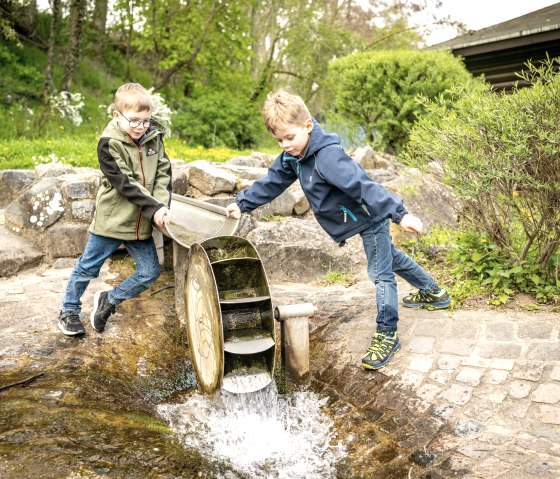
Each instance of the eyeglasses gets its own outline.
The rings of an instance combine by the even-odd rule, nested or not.
[[[123,113],[119,111],[120,115],[121,115],[129,122],[129,126],[132,128],[137,128],[141,126],[144,128],[148,128],[151,124],[152,119],[144,120],[131,120],[126,117]]]

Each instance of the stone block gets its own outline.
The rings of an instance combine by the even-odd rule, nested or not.
[[[435,338],[429,337],[413,337],[410,341],[407,347],[407,351],[414,353],[421,354],[429,354],[433,352],[435,342]]]
[[[520,356],[521,352],[521,345],[516,343],[510,342],[503,343],[493,343],[484,345],[480,347],[480,356],[484,358],[516,359]]]
[[[512,341],[515,336],[515,328],[514,330],[515,323],[509,321],[507,322],[492,322],[486,324],[486,328],[485,339],[489,341]]]
[[[471,340],[459,339],[444,339],[441,343],[440,347],[438,348],[439,352],[446,354],[452,354],[462,356],[469,356],[473,351],[475,347],[475,343]]]
[[[45,253],[53,258],[66,257],[71,257],[80,255],[84,251],[87,240],[87,234],[88,225],[77,223],[64,223],[60,222],[47,229],[42,242]]]
[[[211,164],[205,160],[199,160],[189,164],[189,183],[204,194],[212,196],[218,193],[231,192],[235,189],[237,181],[237,177],[231,173],[228,172]]]
[[[529,321],[518,324],[518,337],[522,339],[551,339],[553,328],[553,324],[548,322],[540,321]]]
[[[560,386],[556,384],[550,383],[546,383],[544,384],[539,384],[536,388],[531,395],[532,401],[542,403],[554,404],[560,402]]]
[[[532,382],[521,380],[515,380],[510,383],[509,388],[509,394],[512,398],[519,399],[524,398],[528,396],[533,386]]]
[[[71,210],[72,218],[79,221],[88,223],[88,224],[92,221],[95,209],[95,201],[87,199],[85,200],[72,201],[71,206]]]
[[[484,373],[483,369],[474,368],[470,367],[462,367],[457,375],[455,379],[460,382],[466,383],[471,386],[476,386],[480,383],[480,379]]]
[[[468,386],[464,386],[453,384],[446,390],[441,393],[439,397],[444,399],[454,404],[459,405],[463,405],[467,404],[470,400],[472,396],[473,392],[473,388]]]
[[[18,197],[26,187],[32,183],[37,178],[32,170],[0,170],[0,208],[4,208]]]
[[[415,357],[410,360],[407,368],[411,370],[422,372],[427,372],[431,370],[433,362],[433,358],[424,356],[418,356],[420,357]]]
[[[555,361],[560,361],[560,341],[555,341],[553,342],[541,342],[533,344],[530,348],[527,354],[527,358],[530,360]]]
[[[560,407],[556,407],[544,405],[539,406],[540,420],[544,423],[549,424],[560,425]]]

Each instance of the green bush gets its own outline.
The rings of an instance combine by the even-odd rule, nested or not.
[[[431,99],[442,94],[453,85],[468,82],[471,76],[459,60],[447,52],[427,52],[396,50],[367,52],[352,55],[330,62],[328,84],[333,93],[334,106],[339,114],[346,115],[365,130],[368,140],[377,148],[392,153],[398,153],[407,141],[411,127],[424,110],[424,106],[418,99],[419,94]]]
[[[7,106],[17,103],[26,98],[33,98],[38,99],[41,91],[43,79],[43,74],[34,66],[36,62],[25,63],[21,57],[24,51],[15,47],[9,47],[0,40],[0,69],[2,73],[0,76],[0,104]]]
[[[478,230],[487,234],[489,239],[511,263],[520,266],[526,263],[535,264],[552,275],[558,274],[558,253],[560,242],[560,162],[558,158],[560,103],[560,76],[555,72],[560,61],[554,60],[538,68],[529,64],[525,80],[533,86],[515,90],[509,95],[497,94],[488,86],[481,85],[471,89],[457,89],[454,93],[456,101],[452,105],[441,100],[424,102],[427,112],[413,129],[410,141],[403,155],[404,159],[417,166],[433,161],[440,163],[445,171],[445,180],[464,201],[464,219]]]
[[[176,108],[177,112],[173,119],[172,130],[174,134],[194,145],[201,145],[208,148],[213,147],[224,147],[242,149],[254,146],[262,129],[260,115],[250,103],[227,92],[207,91],[196,97],[186,100],[184,104]]]

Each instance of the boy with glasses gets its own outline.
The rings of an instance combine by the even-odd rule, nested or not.
[[[137,271],[109,291],[95,292],[91,323],[95,331],[102,332],[108,319],[115,311],[117,305],[136,296],[149,287],[159,277],[160,271],[155,244],[152,238],[152,225],[162,226],[168,216],[171,197],[171,163],[164,150],[163,137],[166,131],[152,120],[153,105],[148,91],[139,84],[129,83],[119,87],[115,95],[113,118],[102,134],[97,147],[99,164],[103,174],[97,195],[94,217],[90,227],[87,245],[74,268],[69,279],[58,319],[58,325],[64,334],[72,336],[84,334],[85,330],[80,320],[81,298],[92,279],[98,277],[102,264],[123,244],[135,262]]]

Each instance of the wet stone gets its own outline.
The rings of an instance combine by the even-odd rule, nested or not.
[[[445,404],[439,406],[434,409],[434,414],[439,417],[440,417],[445,420],[449,420],[453,414],[455,408],[456,407],[450,404]]]
[[[430,453],[423,451],[414,451],[410,456],[410,460],[414,463],[424,467],[432,465],[437,456],[436,454]]]
[[[468,420],[462,420],[457,422],[455,428],[455,434],[458,436],[467,436],[475,434],[485,429],[484,425],[478,422],[472,420],[466,419]]]
[[[42,357],[51,355],[54,351],[54,349],[49,347],[45,348],[43,348],[34,350],[29,353],[29,356],[34,357],[40,356]]]

